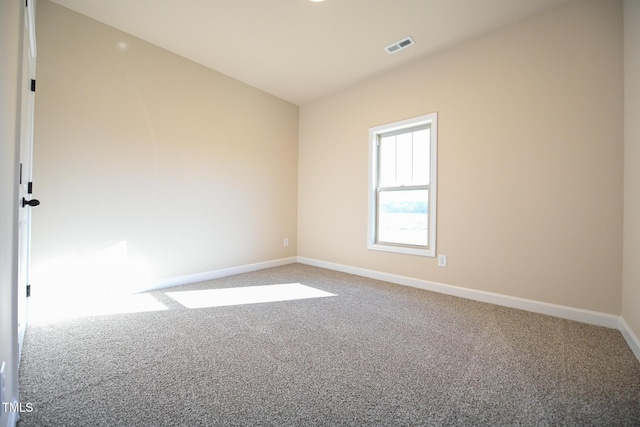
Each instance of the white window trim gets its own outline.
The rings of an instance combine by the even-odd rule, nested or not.
[[[434,113],[375,127],[369,129],[369,172],[368,211],[368,223],[367,249],[415,255],[431,257],[436,257],[437,189],[437,113]],[[377,143],[379,135],[420,126],[427,124],[431,127],[430,138],[430,182],[429,207],[429,243],[427,249],[380,243],[376,243],[376,217],[377,213],[376,204],[377,170],[379,165]]]

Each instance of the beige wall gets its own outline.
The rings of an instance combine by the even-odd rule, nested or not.
[[[174,277],[296,256],[298,107],[48,1],[38,3],[37,35],[39,56],[36,107],[34,178],[35,193],[42,203],[34,213],[33,271],[34,286],[49,287],[59,282],[67,286],[139,286]],[[289,238],[290,246],[283,247],[284,237]]]
[[[621,312],[623,135],[622,2],[601,0],[572,3],[560,9],[460,45],[300,108],[298,256],[529,299],[614,314]],[[436,111],[439,124],[438,253],[448,255],[448,268],[437,267],[437,259],[366,250],[368,128]]]
[[[636,337],[640,337],[640,186],[640,119],[640,59],[640,3],[636,0],[624,0],[624,48],[625,120],[624,129],[625,135],[624,194],[624,261],[622,289],[622,316],[633,331]]]

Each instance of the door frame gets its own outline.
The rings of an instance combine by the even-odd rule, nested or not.
[[[28,321],[28,297],[30,289],[29,272],[30,264],[32,207],[23,203],[32,199],[32,170],[35,98],[36,59],[37,55],[35,33],[35,0],[29,0],[25,2],[23,46],[23,55],[21,76],[20,139],[19,191],[18,240],[18,336],[18,365],[20,360],[22,347]]]

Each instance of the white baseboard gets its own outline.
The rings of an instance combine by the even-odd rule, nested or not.
[[[620,316],[531,300],[482,291],[459,287],[451,285],[366,269],[301,257],[296,257],[299,263],[310,265],[389,282],[464,298],[548,315],[614,329],[620,329]]]
[[[630,327],[623,317],[620,316],[619,329],[626,341],[638,360],[640,361],[640,339],[635,334]]]
[[[280,259],[251,264],[227,268],[204,272],[181,276],[164,279],[155,282],[143,291],[148,291],[166,288],[176,286],[201,282],[214,279],[270,268],[295,263],[297,257],[289,257]]]

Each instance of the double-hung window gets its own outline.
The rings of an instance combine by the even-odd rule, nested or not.
[[[437,112],[424,116],[376,127],[370,129],[369,227],[368,234],[368,248],[372,249],[435,257],[436,231],[437,134]]]

